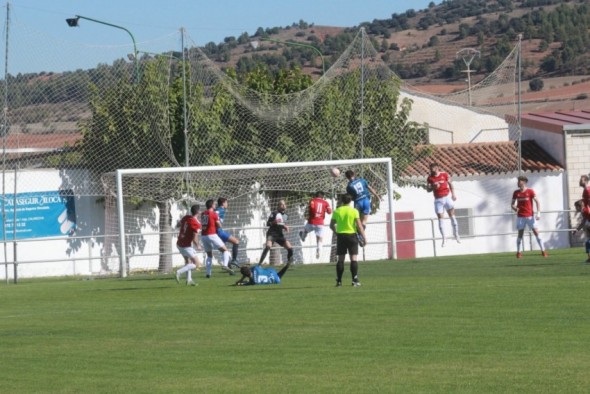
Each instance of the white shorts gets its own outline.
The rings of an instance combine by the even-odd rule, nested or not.
[[[527,225],[530,230],[538,228],[537,227],[537,226],[534,216],[529,216],[531,217],[517,217],[516,226],[517,230],[524,230]]]
[[[182,247],[177,245],[177,248],[180,253],[182,256],[190,259],[191,258],[197,257],[197,252],[195,248],[191,246],[187,247]]]
[[[435,198],[434,203],[435,212],[436,214],[440,214],[444,212],[449,210],[454,209],[454,202],[451,197],[451,195],[448,195],[443,197],[437,198]]]
[[[217,234],[213,234],[211,235],[205,235],[201,237],[202,242],[203,246],[205,252],[212,252],[214,249],[217,250],[221,248],[225,247],[225,244]]]
[[[324,229],[325,226],[323,225],[316,225],[307,223],[305,226],[305,231],[308,233],[315,232],[315,235],[318,237],[323,237]]]

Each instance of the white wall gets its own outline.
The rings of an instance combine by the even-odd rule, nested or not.
[[[76,275],[88,275],[100,270],[100,260],[88,260],[89,257],[100,257],[102,252],[102,241],[99,237],[91,240],[77,240],[67,236],[53,237],[49,240],[42,238],[31,240],[16,240],[16,258],[19,263],[17,270],[17,277],[30,277]],[[55,191],[62,189],[74,189],[77,226],[76,236],[88,237],[103,234],[104,229],[104,223],[103,204],[95,197],[79,197],[85,192],[84,185],[73,185],[69,183],[69,179],[89,179],[89,174],[83,170],[72,170],[60,172],[56,170],[21,170],[16,175],[16,193],[32,192]],[[0,263],[14,262],[15,243],[11,241],[1,246]],[[8,171],[5,175],[6,194],[14,194],[15,173]],[[8,278],[14,278],[14,266],[8,265]],[[0,278],[6,279],[6,271],[4,265],[0,267]],[[27,263],[30,261],[44,261],[44,263]],[[78,258],[85,259],[80,261],[71,261]],[[55,262],[46,262],[53,259]],[[5,261],[5,251],[7,257]]]
[[[485,235],[515,232],[514,217],[510,208],[512,193],[517,188],[516,183],[517,173],[504,176],[472,177],[459,177],[453,179],[457,197],[456,208],[471,208],[474,215],[510,214],[505,216],[477,218],[473,220],[474,235]],[[539,174],[526,174],[529,179],[529,186],[536,192],[541,204],[542,216],[538,226],[548,249],[569,247],[569,232],[555,232],[554,230],[568,228],[567,216],[545,212],[555,210],[563,210],[567,205],[562,191],[564,173],[543,173]],[[464,237],[459,245],[451,239],[443,249],[439,239],[434,247],[432,241],[416,241],[416,253],[417,257],[471,254],[516,251],[516,234],[473,238]],[[411,211],[416,219],[427,219],[416,222],[415,239],[432,238],[434,226],[434,235],[440,239],[440,234],[433,205],[433,196],[424,189],[413,187],[396,189],[403,196],[395,204],[394,210],[398,212]],[[444,223],[447,237],[452,236],[452,228],[449,220],[445,219]],[[537,250],[538,246],[533,242],[533,249]]]
[[[105,222],[104,201],[95,197],[76,197],[77,235],[95,238],[79,240],[65,237],[49,240],[17,241],[17,252],[19,277],[118,274],[117,239],[105,247]],[[474,216],[509,212],[511,194],[516,188],[516,173],[504,176],[454,179],[458,198],[456,208],[472,208]],[[266,219],[271,210],[262,194],[254,193],[232,201],[233,206],[249,205],[248,213],[230,209],[226,218],[225,227],[234,229],[234,234],[241,239],[241,261],[258,262],[266,231]],[[127,207],[132,214],[126,221],[127,230],[139,233],[129,239],[130,252],[129,265],[131,271],[150,270],[157,269],[159,256],[158,211],[153,205],[145,204],[140,207]],[[416,241],[417,257],[511,251],[515,250],[515,234],[482,238],[464,238],[461,244],[451,242],[443,249],[429,241]],[[415,225],[416,239],[432,237],[432,223],[434,223],[434,236],[439,237],[437,224],[433,210],[433,197],[423,189],[408,187],[396,190],[403,196],[393,204],[396,212],[412,211],[417,221]],[[331,231],[326,228],[320,260],[315,258],[315,237],[310,233],[304,243],[299,240],[298,232],[304,224],[303,207],[288,206],[290,231],[288,238],[295,248],[295,261],[306,263],[330,262],[330,251]],[[560,210],[567,206],[563,191],[563,173],[546,173],[542,174],[529,174],[529,184],[537,193],[541,201],[543,211]],[[388,256],[387,202],[384,198],[380,212],[370,217],[367,232],[370,244],[365,250],[365,260],[383,259]],[[548,248],[569,247],[568,232],[557,233],[553,230],[568,227],[567,221],[557,214],[543,213],[540,228]],[[38,178],[34,188],[29,184],[25,189],[17,188],[17,192],[57,190],[64,187],[64,178],[68,178],[68,174],[47,170],[38,170],[25,176]],[[474,234],[483,235],[513,232],[513,215],[503,217],[474,219]],[[170,234],[174,266],[180,266],[183,260],[177,253],[175,247],[176,234]],[[173,209],[173,223],[179,220],[187,211],[186,207],[178,206]],[[8,243],[6,251],[9,263],[13,260],[12,243]],[[0,266],[0,279],[6,279],[4,266]],[[13,278],[13,268],[11,264],[8,269],[8,278]],[[7,177],[6,185],[13,185],[14,179]],[[451,234],[451,226],[446,220],[447,232]],[[23,263],[36,260],[44,263]],[[83,259],[74,263],[73,258]],[[13,193],[12,189],[7,189],[7,193]],[[287,258],[282,250],[283,259]],[[91,260],[92,256],[100,259]]]
[[[522,140],[535,140],[538,145],[544,149],[547,153],[558,161],[563,167],[566,163],[564,144],[564,136],[560,133],[549,132],[531,128],[523,127],[522,130]]]
[[[409,98],[414,101],[409,119],[422,124],[427,123],[430,127],[429,142],[434,144],[505,141],[509,140],[508,124],[505,120],[497,116],[479,113],[468,108],[450,104],[445,104],[429,98],[402,91],[401,98]]]

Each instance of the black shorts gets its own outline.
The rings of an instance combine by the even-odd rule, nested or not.
[[[359,246],[358,243],[358,239],[356,234],[337,234],[337,239],[336,254],[339,256],[348,254],[353,255],[358,255]]]
[[[286,239],[284,236],[284,234],[280,234],[275,232],[267,232],[266,236],[266,240],[274,242],[278,244],[283,247],[285,247],[286,243]]]

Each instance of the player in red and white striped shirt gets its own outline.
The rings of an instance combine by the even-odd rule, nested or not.
[[[517,182],[519,189],[515,190],[512,197],[512,209],[517,213],[517,228],[518,232],[517,243],[517,252],[516,257],[521,259],[522,255],[521,248],[522,244],[524,229],[528,226],[535,236],[543,257],[549,257],[545,250],[543,242],[539,234],[536,221],[540,220],[540,203],[533,189],[527,188],[528,178],[525,176],[519,176]],[[533,202],[536,204],[536,216],[534,215]]]

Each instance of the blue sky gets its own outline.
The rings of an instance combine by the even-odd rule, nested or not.
[[[14,0],[9,2],[11,9],[11,19],[48,35],[66,41],[94,45],[130,45],[130,38],[124,31],[82,20],[79,27],[74,29],[67,26],[65,19],[78,14],[125,27],[133,33],[139,47],[144,43],[178,32],[181,27],[185,28],[192,41],[201,46],[211,41],[218,43],[228,36],[238,37],[243,31],[252,35],[258,27],[284,27],[300,20],[321,25],[352,27],[366,21],[389,18],[392,13],[401,13],[411,8],[418,10],[426,8],[431,0],[402,1],[398,0],[367,0],[361,1],[337,0],[169,0]],[[5,21],[7,2],[3,2],[0,13]]]

